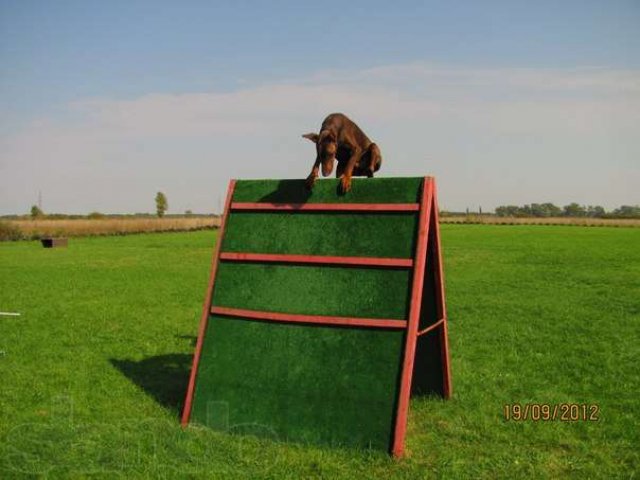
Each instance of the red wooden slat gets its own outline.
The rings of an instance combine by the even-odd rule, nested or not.
[[[335,204],[325,203],[305,203],[301,204],[283,203],[261,203],[235,202],[231,204],[231,210],[250,210],[273,211],[364,211],[387,212],[405,212],[418,211],[420,207],[418,203],[402,203],[394,204],[372,203],[339,203]]]
[[[330,256],[304,255],[280,254],[241,253],[229,252],[225,252],[220,255],[220,260],[229,261],[264,262],[293,263],[316,264],[347,265],[374,266],[385,267],[402,267],[409,268],[413,266],[413,259],[390,258],[374,257],[352,257]]]
[[[230,180],[228,188],[224,211],[214,252],[209,280],[200,323],[198,335],[190,376],[187,392],[183,409],[181,422],[182,426],[186,426],[190,418],[198,367],[208,320],[217,269],[219,261],[220,251],[230,210],[231,201],[235,187],[236,180]]]
[[[382,319],[377,319],[350,317],[345,317],[314,315],[292,314],[242,309],[214,306],[211,309],[211,314],[281,322],[304,323],[361,327],[369,327],[399,329],[407,327],[407,322],[404,320]]]
[[[446,321],[442,318],[435,323],[417,332],[417,336],[421,336],[437,328]]]
[[[406,431],[412,375],[413,369],[422,296],[429,230],[429,216],[432,207],[433,187],[433,179],[429,177],[424,178],[420,206],[418,236],[416,244],[410,310],[406,336],[400,388],[394,433],[392,452],[397,458],[403,454]]]

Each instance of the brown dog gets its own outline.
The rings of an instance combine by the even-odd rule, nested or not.
[[[317,156],[311,172],[306,181],[307,188],[311,189],[319,175],[320,166],[322,166],[322,174],[326,177],[332,173],[335,159],[339,162],[336,171],[336,177],[341,179],[340,189],[344,194],[351,189],[351,176],[362,176],[373,177],[374,173],[380,169],[382,159],[380,150],[376,144],[372,142],[356,124],[343,114],[339,113],[333,113],[326,117],[321,126],[320,134],[310,133],[301,135],[316,144]]]

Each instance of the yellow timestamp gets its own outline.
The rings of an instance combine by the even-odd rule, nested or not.
[[[600,408],[598,404],[563,403],[560,404],[528,403],[523,404],[516,403],[505,404],[503,408],[503,413],[505,421],[550,421],[573,422],[584,421],[597,422],[600,418]]]

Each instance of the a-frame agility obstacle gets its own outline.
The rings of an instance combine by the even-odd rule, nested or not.
[[[181,423],[195,422],[226,431],[264,435],[287,441],[384,449],[396,456],[403,455],[410,396],[436,393],[447,399],[451,394],[446,312],[435,183],[432,177],[354,179],[352,193],[337,195],[338,180],[322,180],[309,193],[301,180],[279,180],[231,181],[213,260]]]

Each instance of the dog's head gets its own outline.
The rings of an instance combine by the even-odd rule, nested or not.
[[[304,134],[303,137],[308,139],[316,144],[317,156],[317,161],[320,161],[322,166],[322,175],[326,177],[332,173],[338,148],[337,143],[337,139],[334,133],[328,130],[323,130],[318,134],[314,133]]]

